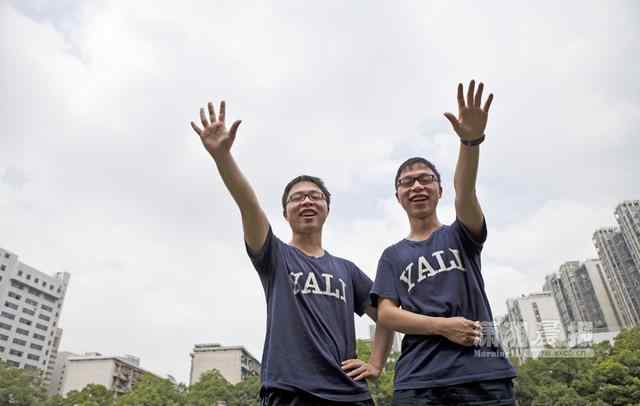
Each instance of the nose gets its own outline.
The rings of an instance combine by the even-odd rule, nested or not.
[[[410,189],[416,189],[416,183],[419,188],[424,188],[424,185],[421,184],[418,180],[419,179],[414,179],[413,183],[411,184]]]

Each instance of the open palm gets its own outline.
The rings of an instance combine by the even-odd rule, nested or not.
[[[221,101],[220,105],[219,114],[217,117],[212,103],[208,102],[208,110],[209,116],[208,119],[203,108],[200,109],[200,118],[203,128],[198,127],[192,120],[191,125],[193,130],[200,136],[201,140],[207,151],[211,154],[214,159],[224,153],[228,153],[235,139],[237,130],[241,122],[240,120],[235,121],[228,130],[225,123],[226,108],[225,101]]]
[[[444,114],[451,124],[454,130],[461,139],[466,140],[474,140],[483,136],[487,123],[489,109],[494,95],[490,94],[482,108],[481,106],[484,84],[480,83],[476,93],[475,88],[475,82],[473,79],[469,85],[467,93],[467,98],[466,102],[463,93],[463,85],[459,82],[457,92],[457,97],[459,110],[458,117],[448,112]]]

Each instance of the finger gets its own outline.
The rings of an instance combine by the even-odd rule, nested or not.
[[[234,122],[230,128],[229,133],[230,138],[233,140],[235,140],[237,130],[242,121],[240,120],[238,120]]]
[[[493,94],[490,94],[484,105],[483,110],[486,113],[490,112],[489,111],[490,106],[493,99]]]
[[[353,360],[348,360],[343,362],[342,365],[342,369],[344,370],[348,370],[359,367],[362,364],[357,360],[351,359]]]
[[[190,122],[191,126],[196,133],[201,136],[202,134],[202,130],[192,121]]]
[[[478,87],[478,88],[477,92],[475,96],[474,107],[479,108],[481,107],[481,103],[482,95],[484,87],[484,84],[481,82]]]
[[[226,108],[226,104],[224,100],[220,103],[219,117],[219,121],[223,123],[225,122]]]
[[[468,88],[467,95],[467,107],[473,107],[474,105],[474,96],[475,86],[475,82],[476,81],[472,80],[471,81]]]
[[[200,111],[200,116],[201,122],[204,128],[206,129],[209,125],[209,123],[205,115],[204,108],[201,108]]]
[[[459,83],[458,85],[457,92],[457,96],[459,111],[463,110],[465,107],[465,103],[463,93],[463,87],[462,83]]]
[[[209,102],[208,104],[209,118],[212,124],[216,122],[216,117],[214,107],[212,102]]]
[[[362,374],[362,373],[367,371],[367,369],[365,365],[363,365],[353,370],[347,374],[349,377],[353,378],[357,376]]]
[[[448,112],[443,115],[448,119],[452,126],[455,131],[457,132],[459,127],[459,123],[457,118],[451,113]]]
[[[357,381],[368,378],[369,377],[373,375],[368,371],[366,371],[364,372],[358,376],[354,378],[353,377],[354,381]]]

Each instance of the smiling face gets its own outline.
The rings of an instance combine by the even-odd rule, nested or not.
[[[328,207],[326,197],[319,187],[311,181],[301,181],[292,186],[286,198],[285,217],[289,223],[294,233],[309,233],[320,232],[325,221],[328,215]]]
[[[396,194],[397,199],[410,218],[417,218],[422,219],[434,215],[439,200],[442,194],[442,189],[433,170],[423,163],[417,162],[404,169],[400,174]]]

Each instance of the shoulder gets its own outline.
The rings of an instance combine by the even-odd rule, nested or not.
[[[381,261],[396,262],[398,258],[402,256],[402,252],[408,247],[409,241],[402,239],[384,249],[380,258]]]

